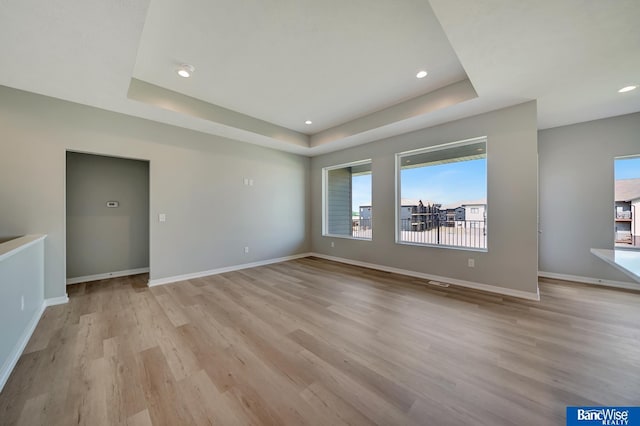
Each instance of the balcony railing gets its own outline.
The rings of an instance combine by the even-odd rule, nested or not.
[[[357,219],[353,220],[352,233],[353,238],[362,238],[371,239],[372,235],[372,221],[369,217],[369,219]]]
[[[487,249],[486,221],[454,220],[447,220],[444,222],[440,222],[438,217],[434,217],[426,216],[422,221],[415,218],[401,220],[400,237],[400,241],[404,242],[429,245],[439,245],[483,249]]]
[[[620,219],[625,220],[623,219],[630,220],[632,217],[632,213],[629,209],[629,211],[617,211],[615,217],[616,219]]]

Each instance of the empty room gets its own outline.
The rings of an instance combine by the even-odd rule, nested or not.
[[[428,0],[324,1],[6,0],[0,7],[0,425],[640,425],[640,1],[598,1]]]

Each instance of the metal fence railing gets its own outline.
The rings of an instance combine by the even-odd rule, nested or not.
[[[632,212],[629,210],[625,211],[616,211],[615,214],[615,218],[618,219],[632,219]]]
[[[482,249],[487,248],[486,221],[456,220],[448,220],[441,222],[437,219],[420,221],[414,218],[410,219],[402,219],[400,229],[400,241],[421,244],[454,246],[459,247],[478,248]]]
[[[356,238],[372,238],[372,219],[364,219],[360,218],[362,219],[357,219],[353,220],[352,232],[352,236]]]

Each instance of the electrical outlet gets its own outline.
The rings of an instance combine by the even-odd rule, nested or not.
[[[166,222],[166,214],[162,213],[161,212],[158,216],[159,223],[160,222]]]
[[[249,253],[249,247],[247,246],[248,247],[244,247],[244,252],[245,254]]]
[[[468,261],[468,267],[473,268],[475,267],[475,259],[471,258],[469,258]]]
[[[331,247],[334,248],[335,246],[335,244],[332,240],[331,245]]]

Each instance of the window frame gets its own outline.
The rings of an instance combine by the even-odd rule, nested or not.
[[[485,253],[489,251],[488,222],[485,222],[485,248],[480,248],[439,244],[404,241],[401,239],[402,231],[402,225],[400,220],[402,207],[402,182],[401,178],[402,166],[402,159],[408,156],[429,152],[437,151],[483,142],[485,143],[485,153],[487,165],[486,178],[487,203],[485,209],[485,215],[488,216],[489,202],[489,182],[488,178],[489,172],[489,144],[487,135],[451,142],[444,143],[411,150],[400,152],[395,154],[395,237],[395,243],[401,245],[468,251]]]
[[[617,167],[617,161],[621,160],[636,159],[640,159],[640,154],[632,154],[628,155],[614,156],[613,161],[614,174],[613,181],[614,205],[613,214],[614,218],[613,223],[613,248],[616,250],[623,250],[627,251],[640,252],[640,245],[636,245],[636,238],[638,238],[638,230],[636,225],[638,221],[637,215],[640,214],[635,207],[637,207],[629,200],[630,214],[629,231],[631,242],[629,245],[617,239],[618,229],[618,223],[619,219],[617,209],[617,203],[626,201],[617,201],[616,182],[618,180],[616,171]],[[623,179],[636,179],[634,178],[620,178]]]
[[[344,163],[336,165],[328,166],[322,168],[322,234],[323,237],[339,238],[362,241],[373,241],[373,228],[374,220],[372,215],[371,220],[371,228],[372,234],[371,238],[355,237],[352,235],[332,234],[328,232],[329,207],[328,196],[328,176],[330,171],[338,169],[363,165],[370,164],[372,169],[371,174],[373,174],[373,162],[371,158]],[[373,180],[371,186],[371,209],[373,209]]]

